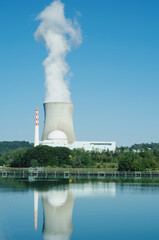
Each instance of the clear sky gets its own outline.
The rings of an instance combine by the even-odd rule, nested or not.
[[[89,140],[116,141],[118,146],[146,142],[159,142],[159,96],[158,92],[159,86],[159,0],[89,0],[61,0],[65,5],[66,18],[73,18],[79,11],[82,15],[78,18],[82,31],[83,41],[80,47],[68,54],[67,60],[73,74],[70,81],[71,98],[75,105],[74,112],[74,127],[77,140]],[[44,45],[35,41],[33,35],[40,23],[34,20],[38,14],[48,5],[53,1],[47,0],[12,0],[4,1],[0,1],[0,81],[1,85],[0,90],[0,141],[19,140],[34,141],[35,108],[38,107],[40,112],[40,137],[42,133],[44,117],[43,108],[43,104],[45,95],[44,82],[44,70],[42,64],[43,60],[47,57],[47,52]]]

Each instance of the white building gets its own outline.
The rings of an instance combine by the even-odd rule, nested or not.
[[[105,150],[106,151],[112,151],[114,152],[116,148],[116,142],[95,141],[75,141],[71,144],[68,144],[67,137],[63,132],[57,130],[49,134],[49,135],[47,140],[41,141],[38,143],[41,145],[45,145],[55,147],[67,147],[71,149],[83,149],[87,151],[91,151],[93,150],[101,152]]]
[[[112,151],[114,152],[116,148],[116,142],[111,142],[99,141],[101,142],[97,141],[76,141],[68,147],[71,149],[75,149],[82,148],[86,150],[86,151],[90,151],[95,150],[101,152],[105,150],[106,151]]]

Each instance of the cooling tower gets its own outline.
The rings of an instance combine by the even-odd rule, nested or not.
[[[44,113],[45,117],[43,134],[42,137],[42,141],[50,139],[47,137],[54,131],[58,130],[63,132],[66,134],[69,145],[75,141],[75,137],[73,125],[73,112],[74,104],[70,102],[47,102],[49,103],[44,103]]]

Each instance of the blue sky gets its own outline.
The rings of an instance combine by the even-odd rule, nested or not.
[[[96,1],[92,0],[64,0],[66,17],[73,18],[79,11],[82,15],[78,18],[82,31],[83,41],[80,47],[68,54],[67,60],[73,74],[70,83],[70,87],[72,99],[75,105],[74,112],[74,127],[77,140],[93,140],[116,141],[118,146],[144,142],[159,142],[159,113],[158,109],[159,97],[158,91],[159,87],[159,1],[155,0],[100,0]],[[48,5],[53,1],[46,0],[29,0],[25,1],[19,0],[0,1],[0,113],[0,141],[19,140],[34,141],[35,108],[38,107],[40,112],[40,137],[42,133],[44,117],[43,110],[43,104],[45,95],[44,82],[44,70],[42,64],[43,60],[47,57],[47,52],[44,45],[35,41],[33,35],[40,23],[34,20],[38,14]]]

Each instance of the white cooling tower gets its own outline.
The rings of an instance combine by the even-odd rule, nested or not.
[[[74,104],[70,102],[47,102],[49,103],[44,103],[44,112],[45,116],[44,127],[42,138],[42,141],[49,140],[52,136],[58,140],[58,135],[59,137],[59,141],[61,138],[61,141],[65,141],[65,135],[67,138],[67,140],[69,144],[73,143],[75,141],[75,137],[73,125],[73,112]]]

